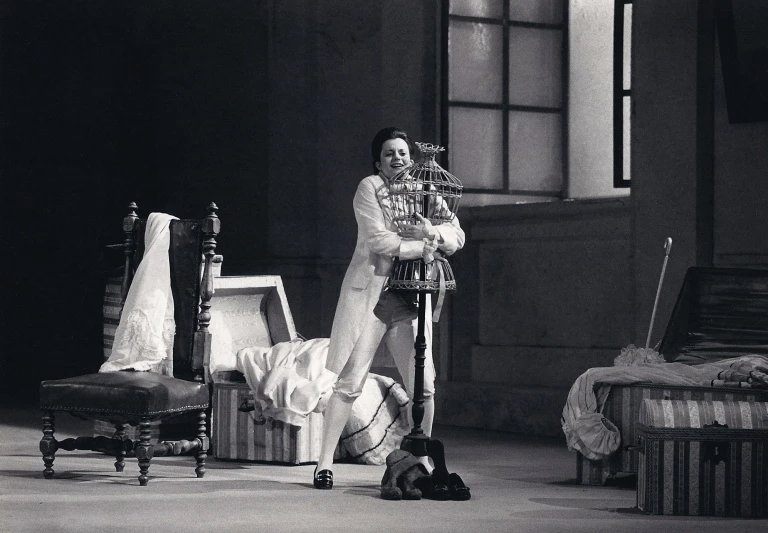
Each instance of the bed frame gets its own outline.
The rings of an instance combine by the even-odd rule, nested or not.
[[[670,319],[658,349],[667,361],[694,365],[747,355],[768,355],[768,269],[704,267],[690,267],[687,272]],[[768,401],[768,390],[747,388],[677,386],[673,385],[633,384],[613,386],[602,411],[605,417],[619,428],[622,441],[619,450],[603,460],[589,460],[577,452],[577,481],[582,484],[601,485],[617,480],[621,475],[636,475],[637,469],[636,426],[642,399],[674,399],[752,401]]]

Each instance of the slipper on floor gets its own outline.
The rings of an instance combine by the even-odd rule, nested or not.
[[[449,487],[444,480],[440,480],[437,476],[432,475],[419,480],[415,483],[416,487],[420,489],[424,498],[432,500],[446,501],[451,499],[451,492]]]
[[[449,481],[448,485],[450,490],[451,499],[455,501],[465,501],[470,499],[471,497],[470,489],[466,486],[460,476],[454,472],[449,475]]]

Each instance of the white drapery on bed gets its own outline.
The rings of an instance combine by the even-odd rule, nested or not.
[[[116,332],[110,357],[101,367],[99,372],[108,372],[124,370],[146,371],[155,370],[165,360],[172,360],[172,354],[175,331],[174,310],[174,302],[171,290],[169,252],[170,238],[169,225],[176,217],[163,213],[151,213],[147,219],[145,233],[145,251],[129,289]]]

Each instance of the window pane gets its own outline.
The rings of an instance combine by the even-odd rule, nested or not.
[[[515,27],[511,27],[509,33],[509,104],[552,107],[560,107],[562,100],[562,78],[561,74],[562,48],[562,32],[558,30],[549,30]]]
[[[477,17],[502,18],[502,0],[450,0],[449,13],[455,15],[473,16]]]
[[[468,101],[488,103],[500,103],[502,95],[501,85],[502,75],[502,29],[500,25],[496,25],[451,21],[449,32],[449,99],[456,101]]]
[[[631,86],[631,42],[632,4],[625,4],[624,9],[623,47],[623,89],[628,90]]]
[[[509,19],[516,21],[546,23],[553,23],[558,24],[563,22],[563,4],[562,0],[529,0],[525,1],[515,0],[509,0]]]
[[[491,110],[451,107],[449,113],[449,169],[467,188],[482,188],[501,189],[503,185],[502,160],[502,115],[500,110]]]
[[[562,186],[562,119],[560,114],[510,111],[509,118],[509,171],[510,189],[520,190],[559,191]]]
[[[631,101],[631,97],[623,97],[623,135],[622,139],[623,147],[623,180],[631,180],[630,165],[630,149]]]

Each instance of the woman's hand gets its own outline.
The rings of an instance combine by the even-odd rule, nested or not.
[[[439,252],[437,251],[437,247],[434,241],[428,241],[424,243],[424,247],[422,253],[422,259],[424,263],[429,264],[433,262],[437,255],[439,258]]]
[[[412,240],[419,240],[424,239],[433,240],[438,237],[438,233],[430,221],[421,215],[415,213],[415,217],[419,220],[419,224],[415,224],[403,226],[399,231],[401,237]]]

